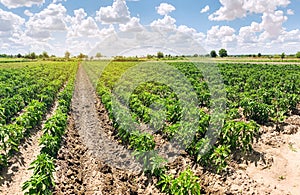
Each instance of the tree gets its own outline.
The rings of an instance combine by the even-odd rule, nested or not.
[[[258,53],[258,57],[261,57],[263,55],[260,53]]]
[[[164,56],[164,54],[163,53],[159,51],[158,53],[157,51],[157,58],[163,58]]]
[[[296,57],[299,58],[300,58],[300,52],[299,50],[296,54]]]
[[[222,49],[219,50],[219,56],[223,58],[223,57],[227,57],[227,55],[228,57],[227,50],[222,48]]]
[[[151,59],[153,56],[151,54],[147,54],[147,59]]]
[[[97,58],[103,57],[101,56],[103,55],[99,52],[97,52],[95,56]]]
[[[213,58],[216,58],[217,56],[217,54],[215,50],[213,50],[210,52],[210,56]]]
[[[82,59],[87,57],[88,56],[82,53],[80,53],[77,57],[81,59]]]
[[[19,52],[17,55],[17,58],[21,58],[22,56]]]
[[[71,54],[69,53],[71,52],[67,51],[65,53],[65,59],[69,60],[67,59],[69,59]]]
[[[281,55],[281,56],[282,62],[285,57],[285,55],[284,51]]]
[[[43,58],[49,58],[49,56],[47,52],[45,50],[42,54]]]
[[[35,52],[32,52],[30,55],[30,59],[36,59],[37,56],[36,56]]]

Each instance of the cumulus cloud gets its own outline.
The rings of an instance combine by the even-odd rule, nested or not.
[[[81,37],[95,37],[99,36],[100,32],[99,28],[94,19],[95,18],[89,17],[91,16],[87,17],[87,13],[85,12],[83,8],[81,8],[77,10],[74,10],[74,17],[68,16],[66,19],[67,23],[69,24],[68,28],[68,32],[67,35],[68,39],[76,38]]]
[[[294,15],[294,11],[292,9],[288,9],[287,11],[287,15]]]
[[[0,1],[2,4],[10,9],[12,8],[25,7],[32,7],[34,5],[41,5],[46,2],[44,1],[46,0],[0,0]]]
[[[140,23],[140,19],[136,17],[132,17],[129,22],[125,24],[121,24],[119,25],[119,29],[122,31],[135,31],[137,32],[142,30],[143,28],[143,27]]]
[[[173,5],[166,3],[161,3],[157,8],[156,6],[157,13],[161,15],[166,15],[172,12],[173,11],[177,10],[176,9]]]
[[[53,3],[61,2],[65,1],[66,2],[68,0],[53,0],[52,4]]]
[[[210,9],[209,5],[207,5],[199,12],[201,13],[205,13],[209,11]]]
[[[226,48],[231,47],[235,45],[237,41],[237,38],[235,34],[235,29],[232,28],[228,26],[212,26],[212,28],[211,29],[207,31],[206,42],[207,47],[218,47],[216,48],[224,47]]]
[[[20,26],[24,24],[25,20],[19,16],[11,12],[3,11],[5,10],[0,9],[0,32],[11,33],[12,33],[18,29],[20,28]]]
[[[214,13],[213,14],[209,16],[209,20],[221,21],[222,20],[234,20],[234,19],[246,16],[246,10],[243,8],[244,2],[243,0],[220,0],[220,2],[222,5],[222,7]]]
[[[112,5],[113,6],[101,7],[96,13],[96,20],[99,21],[100,21],[105,24],[123,24],[128,22],[129,20],[130,22],[130,13],[125,0],[115,0]]]
[[[279,10],[280,11],[276,11],[273,13],[264,13],[262,17],[262,21],[260,25],[260,28],[264,30],[265,30],[263,34],[264,38],[275,38],[284,30],[282,26],[283,22],[284,22],[287,20],[287,16],[284,16],[284,15],[283,11]]]
[[[238,39],[241,44],[246,43],[256,43],[258,40],[257,33],[261,31],[261,29],[260,24],[256,23],[257,22],[253,22],[252,21],[251,26],[245,26],[240,28],[239,33]]]
[[[24,13],[25,15],[30,17],[33,16],[33,12],[32,14],[29,10],[25,10]]]
[[[62,31],[66,30],[66,25],[64,20],[66,16],[66,8],[60,4],[50,4],[50,5],[39,13],[33,14],[26,23],[26,34],[31,37],[37,39],[47,39],[51,37],[51,32],[56,31]]]
[[[176,19],[175,19],[168,15],[165,15],[163,19],[158,19],[154,21],[150,24],[151,27],[155,28],[159,28],[163,27],[161,28],[171,29],[175,29],[176,27]]]
[[[228,21],[233,20],[237,18],[245,17],[248,13],[270,13],[276,11],[278,7],[285,7],[290,4],[290,0],[263,0],[265,1],[257,0],[220,0],[222,7],[218,10],[209,16],[209,20],[219,21],[228,20]]]

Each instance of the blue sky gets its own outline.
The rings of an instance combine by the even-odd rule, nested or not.
[[[214,49],[226,48],[229,54],[247,54],[260,52],[265,54],[282,53],[293,54],[300,50],[300,25],[298,21],[300,17],[300,0],[177,0],[87,0],[83,1],[73,0],[0,0],[0,53],[6,53],[10,54],[47,51],[51,54],[62,55],[68,50],[75,56],[80,52],[88,54],[105,40],[107,45],[113,44],[106,41],[113,35],[119,37],[120,33],[126,32],[136,38],[145,33],[145,28],[150,29],[153,37],[163,32],[165,41],[163,45],[171,50],[180,50],[179,45],[183,48],[184,42],[194,42],[200,45],[207,51]],[[157,47],[163,43],[149,38],[147,45],[152,44]],[[122,47],[123,40],[112,48],[118,47],[117,52],[130,48]],[[136,43],[126,47],[141,47],[141,41],[134,40]],[[191,49],[187,52],[199,53],[197,49]],[[101,47],[102,53],[109,48]],[[166,28],[170,35],[160,28]]]

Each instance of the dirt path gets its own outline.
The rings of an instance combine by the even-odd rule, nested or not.
[[[72,110],[74,114],[75,126],[83,140],[83,142],[93,154],[96,157],[101,158],[102,161],[115,167],[121,169],[126,170],[130,169],[138,172],[142,169],[136,169],[140,167],[134,160],[131,155],[127,149],[120,145],[115,141],[111,140],[105,132],[110,125],[105,123],[98,118],[97,108],[96,108],[95,104],[97,101],[95,94],[94,89],[83,67],[80,67],[78,72],[77,79],[74,96],[72,104]]]
[[[108,134],[107,129],[111,129],[112,127],[107,114],[104,110],[97,111],[96,105],[97,101],[93,88],[83,68],[84,67],[80,67],[77,75],[74,95],[72,102],[72,113],[67,133],[62,147],[58,154],[56,178],[57,181],[56,194],[152,194],[160,194],[153,184],[140,170],[139,164],[135,163],[129,152]]]

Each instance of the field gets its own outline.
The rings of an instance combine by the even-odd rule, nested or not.
[[[218,60],[214,63],[195,59],[172,61],[111,61],[49,62],[45,61],[0,63],[0,166],[1,170],[0,191],[4,194],[169,194],[297,194],[300,190],[300,130],[300,65],[291,61],[267,61]]]

